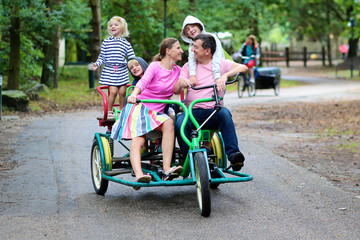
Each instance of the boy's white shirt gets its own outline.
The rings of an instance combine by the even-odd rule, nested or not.
[[[216,35],[206,32],[205,28],[203,24],[200,20],[195,17],[189,15],[184,19],[181,35],[182,39],[186,42],[189,43],[189,56],[188,60],[189,64],[189,72],[190,76],[196,76],[196,66],[197,66],[196,62],[194,58],[194,54],[191,50],[193,46],[193,40],[186,36],[183,32],[184,29],[187,24],[193,24],[197,23],[201,25],[203,29],[202,32],[204,34],[210,34],[214,37],[216,44],[216,50],[214,54],[213,55],[212,63],[212,67],[214,78],[215,79],[222,77],[220,72],[221,66],[221,62],[222,58],[226,58],[220,41]]]

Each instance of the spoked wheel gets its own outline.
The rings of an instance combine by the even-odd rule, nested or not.
[[[197,198],[200,211],[201,215],[205,217],[209,217],[211,210],[210,186],[208,172],[206,164],[207,164],[203,153],[199,152],[197,152],[194,156],[195,174],[197,182],[196,184],[197,194]]]
[[[243,74],[243,76],[239,78],[238,85],[238,96],[239,98],[243,97],[243,96],[245,89],[245,77]]]
[[[251,83],[251,81],[248,86],[248,93],[249,97],[255,96],[256,94],[255,83]]]
[[[215,159],[215,163],[217,167],[219,167],[223,168],[224,166],[223,150],[220,137],[218,133],[216,132],[212,135],[211,144],[213,151],[214,155],[216,155]],[[220,184],[218,183],[210,183],[210,188],[215,189],[217,189]],[[212,173],[212,178],[214,177]]]
[[[104,195],[106,193],[108,186],[108,180],[102,178],[102,168],[103,168],[102,164],[99,143],[96,138],[95,138],[93,142],[91,153],[91,166],[92,180],[94,188],[96,193],[100,195]],[[112,163],[111,156],[111,152],[109,144],[106,138],[105,137],[101,137],[102,142],[100,144],[102,144],[104,149],[105,161],[108,165],[109,162]]]
[[[277,79],[274,87],[274,91],[276,97],[277,96],[279,95],[280,87],[280,78],[278,81]]]

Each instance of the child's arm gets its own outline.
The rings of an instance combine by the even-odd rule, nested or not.
[[[191,51],[191,49],[193,45],[191,43],[189,46],[189,55],[188,59],[189,67],[189,72],[191,84],[195,86],[197,82],[196,75],[196,66],[197,68],[196,62],[194,58],[194,52]]]
[[[224,56],[223,49],[220,40],[214,35],[213,35],[215,39],[216,45],[216,50],[213,56],[212,63],[212,67],[214,78],[215,79],[217,79],[221,77],[221,70],[220,72],[221,66],[221,61]]]
[[[106,45],[105,41],[102,43],[101,50],[100,54],[96,62],[94,64],[93,62],[91,67],[93,71],[97,70],[98,68],[106,62]]]

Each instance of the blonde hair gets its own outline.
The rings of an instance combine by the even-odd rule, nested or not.
[[[135,63],[139,63],[137,60],[133,58],[134,59],[130,59],[127,64],[128,68],[131,69],[129,68],[135,64]]]
[[[111,18],[108,22],[107,28],[110,35],[111,35],[110,31],[109,30],[110,21],[113,20],[115,20],[119,22],[120,23],[121,33],[121,37],[125,37],[129,36],[129,33],[127,23],[125,19],[121,17],[117,16],[115,16]]]
[[[159,52],[153,59],[153,61],[159,61],[163,59],[166,55],[166,49],[171,49],[176,42],[178,42],[178,39],[174,38],[165,38],[161,43],[160,47]]]

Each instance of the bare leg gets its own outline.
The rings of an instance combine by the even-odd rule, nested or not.
[[[248,70],[250,75],[250,78],[255,79],[254,76],[254,69],[253,68],[249,68]]]
[[[108,103],[108,111],[112,111],[115,100],[119,90],[118,91],[118,87],[114,86],[109,86],[109,90]]]
[[[168,119],[160,126],[155,130],[163,131],[162,132],[162,143],[163,163],[163,169],[165,172],[171,169],[170,168],[172,157],[175,137],[174,132],[174,123],[172,119]]]
[[[125,105],[125,98],[127,86],[125,85],[123,85],[119,87],[119,107],[121,111]]]
[[[139,178],[144,175],[142,170],[141,167],[141,150],[145,142],[145,137],[141,136],[140,137],[136,137],[132,138],[132,142],[130,148],[130,161],[135,174],[136,178]]]

